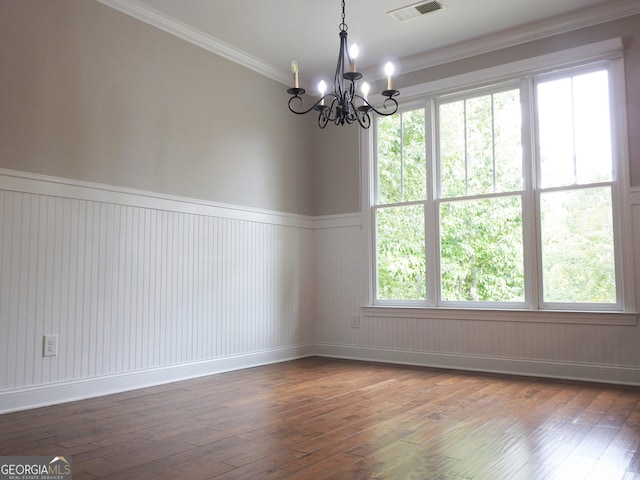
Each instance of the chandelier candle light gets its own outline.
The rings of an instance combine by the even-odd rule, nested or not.
[[[356,71],[356,59],[359,53],[357,45],[353,45],[347,50],[347,32],[348,28],[345,22],[345,1],[342,0],[342,22],[339,26],[340,46],[338,61],[334,78],[333,91],[325,94],[327,86],[323,79],[318,86],[320,97],[309,109],[297,109],[293,107],[302,108],[304,102],[301,96],[307,91],[299,86],[299,68],[295,59],[291,64],[291,70],[293,74],[293,87],[286,90],[291,96],[287,105],[292,113],[303,115],[315,110],[319,113],[318,124],[322,129],[330,122],[340,125],[351,124],[357,121],[365,129],[369,128],[371,124],[370,111],[382,116],[392,115],[398,111],[398,103],[394,97],[399,95],[399,91],[392,88],[392,76],[395,68],[389,61],[385,66],[385,73],[387,77],[387,89],[381,92],[385,99],[382,105],[383,111],[379,110],[369,103],[368,98],[370,87],[366,82],[362,82],[361,89],[362,95],[357,93],[357,82],[362,78],[362,74]],[[345,61],[349,64],[347,72]]]

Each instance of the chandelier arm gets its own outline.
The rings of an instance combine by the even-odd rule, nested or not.
[[[384,100],[382,105],[383,105],[385,109],[389,107],[387,107],[387,102],[389,102],[393,104],[391,107],[393,111],[386,113],[382,113],[377,110],[374,111],[380,115],[386,115],[386,116],[395,114],[398,111],[399,105],[396,99],[390,96]]]
[[[322,129],[324,129],[328,123],[330,119],[330,110],[326,109],[322,109],[319,113],[318,118],[318,126]]]
[[[356,93],[355,98],[359,98],[363,103],[363,105],[357,108],[361,111],[373,111],[377,114],[383,116],[389,116],[394,114],[397,112],[399,105],[397,101],[392,97],[388,97],[384,100],[382,105],[385,107],[385,111],[380,111],[370,103],[363,97],[357,94]],[[392,111],[387,111],[387,102],[393,103],[391,107]]]
[[[371,118],[368,112],[368,111],[361,110],[359,115],[358,116],[358,122],[362,128],[366,129],[370,128],[371,122]]]
[[[332,95],[333,98],[329,107],[326,107],[326,115],[329,121],[333,122],[341,117],[338,113],[338,109],[337,105],[339,101],[339,99],[336,95]]]
[[[319,111],[318,124],[321,128],[325,128],[328,122],[333,122],[337,124],[340,120],[340,116],[337,112],[336,104],[340,99],[334,94],[329,94],[324,96],[332,98],[330,106],[320,105],[314,108]]]
[[[313,110],[323,110],[329,108],[321,105],[322,101],[329,98],[332,98],[332,105],[336,100],[335,95],[331,94],[326,94],[315,102],[312,106],[305,110],[295,110],[292,106],[293,100],[298,100],[301,105],[305,102],[300,96],[296,95],[292,96],[289,100],[288,105],[290,111],[296,114],[301,115],[307,114]]]
[[[356,97],[354,94],[349,101],[349,110],[347,116],[347,120],[350,124],[356,121],[359,117],[358,110],[354,102],[354,101]]]

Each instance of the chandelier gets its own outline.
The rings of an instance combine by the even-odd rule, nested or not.
[[[297,62],[294,60],[291,65],[291,70],[293,74],[293,87],[286,90],[291,96],[288,103],[289,110],[296,114],[302,115],[313,111],[318,112],[318,126],[323,129],[330,121],[338,125],[351,124],[357,121],[365,130],[371,126],[371,111],[383,116],[393,115],[398,109],[398,103],[394,97],[399,95],[399,91],[392,88],[393,65],[389,61],[385,66],[385,73],[387,77],[387,89],[381,92],[384,99],[382,106],[383,111],[376,109],[368,100],[369,86],[365,81],[360,88],[361,94],[357,94],[358,80],[362,79],[362,74],[356,71],[356,58],[358,54],[357,45],[353,45],[347,50],[347,33],[348,27],[345,22],[345,1],[342,0],[342,22],[339,26],[340,47],[333,85],[333,91],[326,93],[326,83],[322,80],[318,86],[320,97],[312,106],[305,110],[302,96],[307,91],[299,86],[299,71]],[[345,68],[348,62],[348,70]]]

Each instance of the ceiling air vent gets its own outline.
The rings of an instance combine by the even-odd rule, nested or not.
[[[386,12],[391,16],[398,21],[406,21],[430,13],[443,9],[444,7],[443,2],[432,0],[434,1],[422,2]]]

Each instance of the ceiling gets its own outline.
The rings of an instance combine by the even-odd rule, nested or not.
[[[399,72],[406,72],[460,58],[489,51],[577,28],[640,13],[640,0],[439,0],[444,9],[400,23],[386,12],[421,2],[414,0],[346,0],[346,19],[350,43],[357,43],[360,48],[357,68],[374,79],[382,77],[382,65],[388,60],[393,60]],[[301,79],[308,81],[332,78],[337,60],[341,17],[341,0],[97,0],[284,83],[290,82],[290,65],[293,58],[299,63]]]

